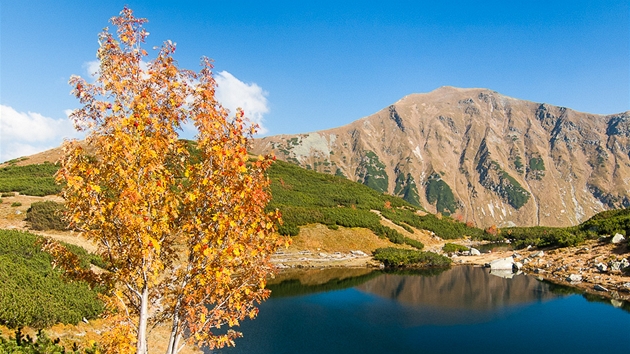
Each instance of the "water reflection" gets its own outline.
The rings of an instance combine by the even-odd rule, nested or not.
[[[585,301],[583,297],[571,295],[561,289],[527,276],[519,275],[506,279],[493,276],[486,269],[460,266],[451,269],[398,273],[362,270],[312,270],[280,275],[270,287],[273,292],[272,298],[261,304],[259,317],[254,321],[245,321],[240,328],[245,336],[237,341],[237,348],[217,350],[213,353],[344,353],[455,353],[482,354],[507,350],[517,353],[539,353],[542,347],[547,352],[589,353],[594,352],[627,352],[628,346],[623,331],[610,329],[628,328],[628,314],[612,307]],[[533,339],[536,345],[519,345]],[[575,341],[575,337],[594,340]]]
[[[526,275],[517,275],[510,279],[500,277],[490,274],[489,269],[461,266],[449,269],[436,269],[400,272],[371,271],[367,270],[319,269],[292,272],[283,274],[269,286],[273,298],[297,296],[353,288],[365,293],[392,300],[399,304],[407,307],[405,314],[395,320],[403,321],[408,325],[441,324],[461,324],[487,321],[498,316],[504,316],[517,306],[533,302],[539,302],[561,296],[550,291],[549,285]],[[375,315],[373,311],[365,314],[357,313],[358,316],[366,316],[365,321],[371,321],[368,317]]]
[[[408,325],[416,325],[437,324],[441,325],[466,324],[488,321],[499,316],[504,316],[515,308],[533,302],[539,302],[560,296],[550,291],[549,285],[526,275],[517,275],[510,279],[494,276],[487,269],[470,267],[456,267],[434,276],[415,276],[392,274],[384,274],[357,287],[359,290],[392,300],[405,305],[409,308]]]

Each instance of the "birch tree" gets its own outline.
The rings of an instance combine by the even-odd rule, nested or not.
[[[146,60],[148,55],[143,46],[148,34],[144,28],[147,19],[135,18],[127,7],[111,21],[117,29],[114,36],[106,27],[99,36],[100,46],[97,53],[100,69],[93,82],[73,76],[70,83],[82,106],[70,115],[78,129],[87,131],[85,142],[66,141],[57,179],[65,184],[62,194],[66,201],[68,223],[98,245],[100,254],[111,266],[102,276],[93,278],[109,284],[108,302],[115,325],[102,340],[104,349],[114,352],[148,353],[147,333],[154,325],[167,323],[171,330],[167,353],[177,353],[186,343],[216,347],[235,344],[234,339],[242,335],[234,329],[245,317],[254,318],[257,314],[256,304],[266,298],[265,279],[273,269],[269,257],[283,241],[275,235],[275,225],[279,218],[278,212],[266,213],[265,208],[270,198],[269,182],[264,173],[273,160],[269,157],[249,158],[246,148],[257,126],[249,124],[240,110],[231,118],[216,100],[211,60],[202,58],[200,72],[180,69],[173,58],[175,44],[167,40],[152,60]],[[186,122],[193,123],[198,132],[194,155],[177,134]],[[48,245],[52,253],[61,253],[56,245]]]

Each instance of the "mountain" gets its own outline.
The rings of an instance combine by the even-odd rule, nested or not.
[[[429,211],[449,214],[460,220],[469,221],[478,226],[565,226],[578,224],[599,211],[630,206],[630,111],[611,115],[601,115],[577,112],[568,108],[510,98],[490,90],[443,87],[426,94],[412,94],[374,114],[338,128],[304,134],[271,136],[253,140],[252,153],[274,153],[278,158],[316,171],[339,175],[364,184],[378,191],[400,196],[412,204],[421,205]]]

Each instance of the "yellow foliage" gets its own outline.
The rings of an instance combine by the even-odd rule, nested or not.
[[[109,301],[117,324],[102,339],[107,351],[121,353],[146,352],[145,338],[138,329],[149,324],[177,319],[174,335],[213,348],[232,344],[241,334],[231,329],[225,334],[214,334],[212,330],[225,324],[235,326],[244,318],[258,312],[254,304],[268,298],[264,280],[272,269],[270,257],[283,242],[274,232],[279,213],[266,214],[264,209],[270,199],[266,170],[273,161],[270,156],[259,156],[256,163],[248,164],[247,146],[252,133],[241,109],[230,119],[214,97],[215,87],[210,59],[203,59],[200,73],[179,69],[173,60],[174,44],[167,40],[156,58],[149,62],[150,72],[140,69],[147,51],[137,49],[143,44],[147,34],[142,27],[146,20],[135,18],[127,7],[112,22],[118,27],[119,42],[106,29],[99,37],[100,74],[93,84],[79,77],[71,77],[73,92],[84,106],[73,114],[80,126],[88,126],[86,141],[90,148],[89,154],[75,141],[67,142],[57,179],[66,185],[62,193],[68,209],[67,219],[88,238],[99,243],[103,258],[112,263],[102,284],[110,286]],[[203,159],[193,159],[187,148],[187,143],[178,139],[178,128],[190,121],[199,129],[197,146]],[[137,321],[147,315],[147,324]]]

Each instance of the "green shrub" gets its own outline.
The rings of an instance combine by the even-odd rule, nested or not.
[[[103,305],[98,298],[95,290],[91,290],[86,283],[79,281],[70,282],[64,279],[62,271],[58,268],[54,270],[51,265],[51,256],[41,250],[37,243],[40,237],[29,233],[11,230],[0,230],[0,323],[12,328],[27,326],[38,328],[47,327],[59,322],[76,324],[84,317],[89,319],[94,318],[103,311]],[[89,260],[85,259],[82,266],[89,266]],[[82,250],[84,255],[88,253]]]
[[[11,205],[11,207],[18,207],[22,206],[22,203],[18,202],[13,202]]]
[[[421,242],[414,239],[408,238],[409,237],[404,237],[404,243],[413,247],[419,250],[423,249],[424,248],[424,244]]]
[[[43,202],[37,202],[33,203],[26,213],[26,221],[30,223],[30,227],[35,230],[67,230],[67,223],[62,220],[62,214],[65,209],[63,204],[57,203],[53,201],[45,201]]]
[[[585,233],[577,232],[572,228],[568,228],[548,227],[536,226],[534,227],[515,227],[503,229],[500,232],[506,237],[514,240],[514,247],[518,248],[525,247],[529,245],[540,247],[545,247],[558,246],[562,247],[573,246],[580,244],[585,240]]]
[[[5,192],[0,194],[1,197],[14,197],[15,195],[15,193],[11,192]]]
[[[375,260],[382,262],[387,267],[445,267],[450,266],[451,260],[447,257],[432,252],[416,251],[389,247],[376,249],[373,254]]]
[[[447,253],[451,253],[468,251],[470,249],[467,247],[462,245],[450,243],[446,243],[443,247],[442,250]]]

